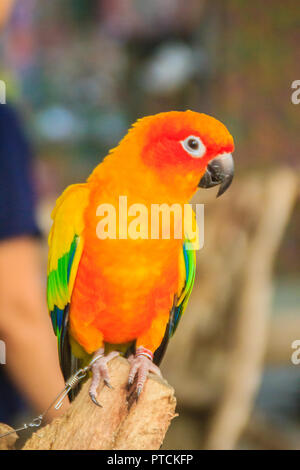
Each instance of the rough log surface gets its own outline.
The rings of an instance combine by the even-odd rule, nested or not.
[[[4,438],[0,439],[0,450],[14,450],[14,446],[16,441],[18,437],[16,433],[13,433]],[[4,434],[13,430],[10,426],[6,425],[7,424],[0,423],[0,435]]]
[[[176,416],[175,412],[176,402],[173,389],[163,380],[151,374],[146,383],[145,388],[138,401],[128,399],[129,394],[126,388],[129,370],[129,362],[122,358],[116,358],[109,362],[109,370],[111,378],[112,390],[100,384],[98,391],[98,401],[102,404],[102,408],[98,407],[92,403],[88,393],[90,379],[84,384],[79,394],[64,415],[38,431],[28,440],[23,448],[25,450],[45,450],[54,449],[69,450],[73,449],[84,450],[109,449],[113,450],[126,449],[135,449],[139,450],[146,449],[154,450],[159,449],[172,419]]]

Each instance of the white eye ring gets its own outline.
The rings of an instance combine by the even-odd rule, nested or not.
[[[180,142],[184,149],[186,151],[194,158],[202,158],[206,151],[206,147],[205,146],[199,137],[197,136],[190,135],[184,140]]]

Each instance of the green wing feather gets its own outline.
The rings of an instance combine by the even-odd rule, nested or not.
[[[196,269],[196,259],[195,250],[189,249],[190,245],[188,240],[186,240],[183,245],[183,251],[185,271],[185,284],[183,288],[182,292],[178,300],[173,308],[173,311],[170,319],[169,328],[169,337],[172,337],[176,330],[180,320],[187,306],[193,287],[195,279]]]
[[[65,376],[70,375],[70,364],[71,354],[68,333],[68,318],[72,292],[83,248],[84,210],[88,202],[89,191],[84,183],[77,185],[72,185],[67,188],[57,201],[55,208],[52,214],[53,224],[49,236],[48,274],[47,285],[47,297],[48,307],[54,331],[57,337],[60,363]]]
[[[186,308],[193,288],[196,270],[196,259],[195,250],[191,248],[191,244],[187,238],[183,245],[183,251],[182,253],[184,262],[182,266],[183,271],[182,276],[184,280],[184,284],[181,292],[179,296],[177,295],[174,296],[174,303],[170,313],[169,321],[165,333],[164,337],[159,347],[155,352],[153,360],[155,364],[159,365],[165,353],[169,341],[175,332],[182,316]]]
[[[69,283],[71,270],[77,246],[79,240],[79,236],[75,234],[68,252],[58,259],[56,270],[52,270],[48,275],[47,292],[47,298],[52,325],[58,341],[58,348],[60,361],[62,361],[62,352],[65,333],[64,328],[70,300]]]

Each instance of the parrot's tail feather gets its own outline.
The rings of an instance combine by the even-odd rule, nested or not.
[[[153,357],[153,362],[158,366],[159,366],[163,358],[167,348],[169,341],[169,324],[168,322],[163,339],[160,345],[156,350]]]
[[[72,354],[70,350],[70,371],[71,371],[69,376],[73,375],[81,366],[81,361]],[[79,392],[81,385],[79,382],[78,385],[70,390],[69,394],[68,394],[70,401],[73,401]]]
[[[60,338],[59,347],[59,353],[60,365],[65,381],[68,381],[71,376],[81,367],[81,361],[72,354],[69,335],[69,303],[64,310],[63,319],[63,326],[62,333]],[[74,389],[71,389],[68,395],[71,401],[75,398],[78,393],[80,389],[79,383]]]
[[[168,324],[167,324],[164,336],[160,345],[156,350],[154,354],[153,361],[157,366],[159,366],[163,358],[165,353],[171,336],[170,332],[172,328],[174,316],[176,309],[177,296],[175,294],[172,308],[170,312],[170,315]]]

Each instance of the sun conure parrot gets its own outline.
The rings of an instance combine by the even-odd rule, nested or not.
[[[159,365],[169,339],[174,332],[185,309],[193,286],[195,275],[195,252],[187,248],[188,234],[183,234],[181,238],[121,237],[118,216],[116,236],[99,238],[97,231],[99,216],[97,209],[100,204],[109,204],[117,208],[120,195],[127,197],[128,205],[140,203],[150,210],[152,204],[187,204],[199,187],[205,188],[220,185],[218,195],[222,194],[231,184],[234,170],[232,155],[234,148],[233,138],[224,125],[213,117],[188,110],[184,112],[172,111],[142,118],[133,125],[118,146],[114,148],[94,170],[85,183],[70,185],[58,199],[52,214],[53,223],[49,238],[48,278],[47,299],[55,334],[57,335],[60,361],[63,373],[66,378],[81,364],[97,357],[92,367],[91,398],[97,404],[96,392],[100,379],[110,386],[107,362],[120,352],[130,359],[130,370],[128,382],[132,384],[137,376],[136,393],[140,395],[149,371],[160,375]]]

